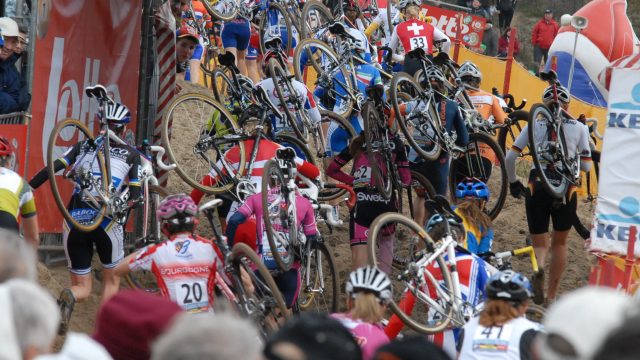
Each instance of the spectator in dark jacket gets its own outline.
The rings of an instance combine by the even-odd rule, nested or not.
[[[505,29],[502,34],[498,41],[498,57],[505,57],[508,55],[508,51],[511,31],[511,27]],[[513,56],[519,55],[520,50],[520,43],[517,37],[517,33],[513,33],[515,34],[514,39],[515,42]]]
[[[497,0],[497,9],[499,12],[499,26],[501,30],[510,27],[510,26],[516,6],[517,0]]]
[[[0,52],[0,114],[5,114],[13,112],[27,110],[30,100],[30,95],[26,86],[22,81],[19,73],[15,66],[18,56],[14,53],[19,44],[19,33],[18,24],[12,19],[5,16],[0,19],[0,31],[4,40],[4,44]]]
[[[497,31],[493,25],[491,20],[487,20],[484,31],[482,43],[485,47],[484,52],[485,55],[495,57],[498,53],[498,38],[499,36]]]
[[[544,17],[539,21],[535,25],[532,32],[531,42],[534,47],[534,62],[538,67],[542,61],[546,63],[548,55],[548,52],[554,39],[558,32],[560,26],[553,20],[553,12],[548,8],[544,13]]]
[[[483,8],[481,2],[478,0],[473,0],[471,4],[471,10],[469,13],[472,15],[483,17],[488,19],[490,18],[490,14]]]

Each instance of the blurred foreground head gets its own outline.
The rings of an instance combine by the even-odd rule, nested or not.
[[[14,232],[2,229],[0,229],[0,284],[13,278],[20,278],[35,282],[37,275],[36,265],[37,261],[35,252],[31,246]]]

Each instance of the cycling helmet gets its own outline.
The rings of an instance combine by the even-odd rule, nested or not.
[[[366,291],[374,293],[382,302],[388,302],[392,297],[392,286],[388,275],[376,267],[370,266],[361,267],[352,272],[351,273],[347,282],[346,287],[347,294],[352,295],[361,291]]]
[[[360,31],[356,29],[352,28],[346,28],[345,31],[351,37],[345,37],[342,43],[343,48],[342,50],[343,54],[346,50],[347,44],[349,49],[357,54],[363,54],[367,52],[368,48],[368,43],[366,38],[364,34]]]
[[[0,156],[9,156],[13,154],[13,148],[11,144],[8,139],[4,137],[0,137]]]
[[[177,224],[181,223],[186,224],[193,223],[198,215],[198,207],[190,197],[183,193],[179,194],[171,195],[162,200],[158,207],[156,214],[159,221],[163,222],[167,221]]]
[[[343,9],[352,8],[357,9],[359,8],[354,0],[346,0],[344,1],[343,2],[343,6],[342,4]]]
[[[479,80],[477,81],[482,81],[482,73],[474,63],[470,61],[465,61],[460,67],[458,71],[458,76],[461,78],[469,77]]]
[[[558,99],[559,100],[567,105],[570,101],[570,95],[567,89],[561,85],[557,85],[556,88]],[[549,85],[545,90],[542,97],[543,101],[544,102],[553,101],[553,86]]]
[[[504,270],[506,271],[499,272],[490,277],[486,286],[486,294],[489,299],[497,299],[516,302],[521,302],[530,298],[531,298],[533,293],[530,281],[523,275],[512,270]]]
[[[411,5],[414,5],[420,7],[421,5],[421,1],[419,0],[400,0],[397,5],[397,8],[401,10]]]
[[[436,66],[428,66],[426,70],[426,77],[429,81],[435,78],[438,82],[443,83],[447,80],[446,79],[444,75],[440,69]]]
[[[461,182],[457,185],[455,195],[457,199],[463,199],[469,197],[480,199],[488,201],[490,196],[490,191],[486,184],[480,180],[475,178],[467,178]]]
[[[428,221],[425,227],[426,231],[429,232],[438,224],[443,222],[445,220],[444,219],[441,215],[436,213],[436,214],[432,215]],[[448,223],[453,226],[454,226],[458,227],[462,225],[455,220],[456,219],[451,218],[447,218]]]
[[[131,114],[126,106],[122,104],[113,102],[115,103],[108,103],[104,108],[104,117],[110,125],[115,125],[121,127],[129,123],[131,119]]]

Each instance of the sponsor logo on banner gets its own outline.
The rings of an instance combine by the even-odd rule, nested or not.
[[[640,129],[640,82],[633,85],[630,92],[626,92],[630,98],[626,101],[621,101],[609,104],[610,111],[609,114],[608,127],[628,128],[635,129]]]
[[[458,12],[445,9],[433,6],[426,5],[422,5],[422,13],[434,19],[432,24],[446,34],[453,42],[456,38],[456,25]],[[484,18],[467,14],[463,14],[461,25],[461,39],[463,44],[475,48],[480,47],[486,22]]]

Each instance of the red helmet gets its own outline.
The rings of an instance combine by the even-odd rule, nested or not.
[[[0,156],[9,156],[13,154],[13,148],[10,142],[4,137],[0,137]]]

